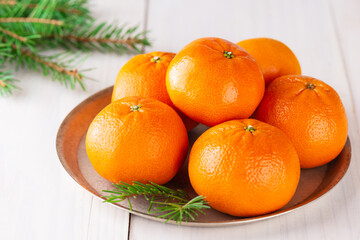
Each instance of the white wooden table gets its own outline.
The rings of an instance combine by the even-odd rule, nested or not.
[[[84,63],[85,67],[97,67],[90,75],[99,81],[86,81],[88,92],[67,90],[39,74],[20,71],[16,73],[23,90],[10,97],[0,99],[0,239],[173,239],[343,239],[360,239],[360,66],[360,1],[356,0],[308,0],[304,1],[276,0],[241,0],[202,0],[198,1],[140,0],[132,1],[90,0],[95,16],[102,20],[117,20],[131,24],[139,24],[141,28],[148,30],[153,45],[144,51],[149,52],[155,50],[176,52],[189,42],[199,37],[210,36],[220,37],[236,42],[246,38],[266,36],[281,40],[291,47],[299,59],[304,74],[316,77],[327,82],[338,91],[346,108],[350,127],[349,131],[353,152],[352,162],[349,171],[341,182],[323,198],[289,214],[269,220],[240,226],[217,228],[196,228],[167,225],[137,217],[103,203],[74,182],[62,167],[56,155],[55,140],[58,127],[67,113],[81,101],[95,92],[113,84],[118,70],[132,56],[103,55],[95,53]]]

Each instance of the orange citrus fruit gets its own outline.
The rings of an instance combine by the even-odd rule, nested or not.
[[[299,75],[290,75],[275,79],[267,88],[263,99],[254,115],[256,119],[266,122],[279,128],[287,134],[297,150],[302,168],[310,168],[319,166],[327,163],[334,159],[341,151],[345,144],[347,138],[348,126],[347,119],[344,107],[339,96],[333,88],[321,81],[311,77]]]
[[[268,124],[252,119],[244,119],[225,122],[209,129],[198,138],[192,147],[189,160],[189,174],[191,183],[195,191],[200,195],[205,196],[211,207],[217,210],[234,216],[247,217],[265,214],[280,209],[288,203],[295,193],[300,178],[300,166],[298,157],[295,149],[286,135],[280,130]]]
[[[89,158],[95,170],[104,178],[114,183],[124,182],[129,183],[133,181],[149,182],[150,181],[160,184],[166,183],[172,179],[180,168],[187,154],[188,146],[188,138],[186,129],[181,119],[175,111],[167,105],[161,102],[150,98],[132,97],[128,97],[113,102],[106,107],[95,117],[88,130],[86,138],[86,150]]]
[[[183,48],[174,58],[169,65],[166,78],[166,86],[171,99],[175,106],[192,119],[205,125],[212,126],[228,120],[239,118],[248,118],[254,111],[263,97],[265,85],[261,72],[255,61],[247,52],[237,45],[226,40],[218,38],[202,38],[192,42]]]
[[[169,95],[166,88],[166,81],[165,83],[167,69],[169,64],[175,55],[174,53],[166,52],[152,52],[150,53],[137,55],[130,59],[120,70],[117,76],[113,91],[112,101],[118,100],[124,97],[136,96],[153,98],[169,105],[174,108],[174,106],[170,99]],[[198,124],[186,116],[176,109],[175,109],[183,120],[187,130],[190,130]]]
[[[268,38],[255,38],[244,40],[239,42],[238,45],[245,49],[257,62],[263,74],[265,81],[266,85],[276,78],[284,75],[295,74],[301,74],[301,69],[298,60],[295,55],[290,48],[280,41]]]

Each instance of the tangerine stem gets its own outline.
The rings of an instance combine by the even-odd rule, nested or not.
[[[139,111],[141,107],[141,105],[134,105],[130,107],[131,111],[136,112],[134,111]]]
[[[227,52],[229,51],[224,51],[224,56],[229,59],[233,58],[234,56],[232,52],[231,51]]]
[[[308,83],[306,86],[306,88],[311,90],[315,88],[315,85],[312,83]]]
[[[160,61],[161,58],[158,56],[154,56],[151,60],[151,61],[156,63]]]
[[[252,125],[248,125],[250,126],[244,127],[245,130],[251,132],[249,133],[253,133],[255,130],[255,129]]]

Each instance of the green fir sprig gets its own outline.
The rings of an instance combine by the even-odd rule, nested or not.
[[[13,75],[12,75],[11,71],[3,71],[5,72],[0,71],[0,96],[2,96],[6,95],[11,94],[14,89],[16,89],[16,86],[14,85],[17,80],[15,80]]]
[[[110,23],[98,23],[91,15],[88,7],[87,0],[0,0],[0,64],[10,63],[20,67],[26,67],[31,70],[42,72],[45,76],[50,75],[52,79],[60,82],[74,89],[78,84],[85,90],[83,81],[84,77],[83,71],[78,70],[74,60],[79,57],[78,51],[85,52],[94,51],[107,52],[114,52],[119,54],[128,53],[137,53],[141,52],[142,47],[151,45],[145,35],[145,32],[139,31],[137,27],[118,26]],[[16,87],[14,81],[10,80],[11,72],[7,71],[3,72],[0,71],[0,93],[5,93],[10,94]],[[45,56],[42,52],[49,49],[63,49],[61,56],[57,54],[49,56]],[[66,55],[68,58],[62,58]]]
[[[204,213],[203,209],[211,208],[208,205],[203,196],[197,196],[191,199],[185,191],[179,189],[175,190],[169,188],[152,182],[145,184],[136,181],[131,184],[125,183],[123,182],[119,184],[112,184],[116,188],[113,190],[104,190],[102,191],[111,194],[107,196],[102,196],[106,199],[105,202],[115,203],[127,200],[131,211],[133,210],[130,198],[134,198],[142,196],[149,202],[148,213],[151,214],[162,214],[156,217],[166,219],[165,223],[172,220],[180,225],[183,221],[187,222],[190,220],[195,220],[199,213]]]

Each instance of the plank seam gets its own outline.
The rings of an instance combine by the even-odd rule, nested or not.
[[[145,4],[144,19],[144,26],[145,38],[147,38],[148,24],[149,8],[149,0],[145,0]],[[141,52],[145,52],[146,46],[143,45],[141,50],[143,51]]]
[[[127,240],[130,240],[131,228],[131,218],[132,214],[130,213],[129,212],[128,226],[128,231]]]

